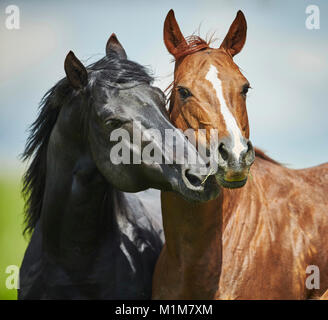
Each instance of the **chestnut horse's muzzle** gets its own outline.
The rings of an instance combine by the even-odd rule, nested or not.
[[[224,187],[229,188],[239,188],[245,185],[248,177],[250,168],[253,163],[255,159],[255,153],[252,144],[248,139],[244,139],[245,148],[239,152],[236,152],[233,147],[233,144],[227,139],[224,141],[220,142],[218,151],[218,170],[216,175],[216,179],[219,184]]]

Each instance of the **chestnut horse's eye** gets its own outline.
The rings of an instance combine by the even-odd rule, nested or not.
[[[243,85],[241,93],[245,98],[247,94],[250,87],[249,83],[247,83]]]
[[[182,99],[186,99],[191,96],[192,96],[191,92],[187,89],[183,87],[178,87],[178,91],[180,95],[180,96]]]

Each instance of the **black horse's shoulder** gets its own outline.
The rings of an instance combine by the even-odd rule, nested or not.
[[[164,237],[162,220],[161,215],[160,195],[160,191],[153,189],[145,190],[147,191],[131,194],[133,193],[124,193],[124,197],[126,201],[127,205],[125,207],[127,211],[126,213],[130,220],[132,220],[137,227],[144,230],[148,231],[152,234],[159,238],[162,244],[164,243]]]

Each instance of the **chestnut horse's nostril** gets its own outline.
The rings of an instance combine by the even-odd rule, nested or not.
[[[255,155],[253,146],[251,142],[249,140],[247,143],[247,150],[244,155],[243,158],[244,162],[245,160],[246,165],[250,165],[254,162],[255,158]]]
[[[219,152],[223,160],[226,161],[229,159],[229,153],[226,148],[224,144],[225,143],[221,143],[219,147]]]
[[[247,144],[247,149],[246,153],[252,152],[253,151],[253,147],[251,141],[248,141]]]

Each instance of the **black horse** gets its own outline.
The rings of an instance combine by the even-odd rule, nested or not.
[[[138,128],[140,135],[145,129],[154,128],[160,130],[164,142],[165,129],[177,130],[170,123],[166,115],[164,95],[159,89],[151,86],[152,78],[142,66],[127,59],[126,52],[113,34],[107,43],[106,56],[86,69],[71,51],[67,56],[65,62],[66,77],[57,83],[43,98],[39,115],[33,125],[23,156],[24,160],[32,158],[30,165],[24,177],[24,193],[27,199],[26,210],[26,232],[33,233],[20,270],[20,288],[18,292],[18,299],[147,299],[151,297],[151,285],[154,266],[162,246],[160,236],[161,222],[155,220],[134,195],[126,192],[135,192],[149,188],[177,191],[190,200],[207,200],[212,197],[211,179],[207,179],[205,184],[201,184],[202,176],[190,173],[184,165],[172,164],[155,165],[146,163],[134,164],[113,164],[109,155],[116,142],[110,141],[109,136],[116,128],[123,128],[132,134],[132,123],[137,120],[141,124]],[[187,145],[188,152],[196,152],[179,131],[174,143]],[[130,148],[131,155],[141,154],[146,145],[142,144],[139,148]]]

